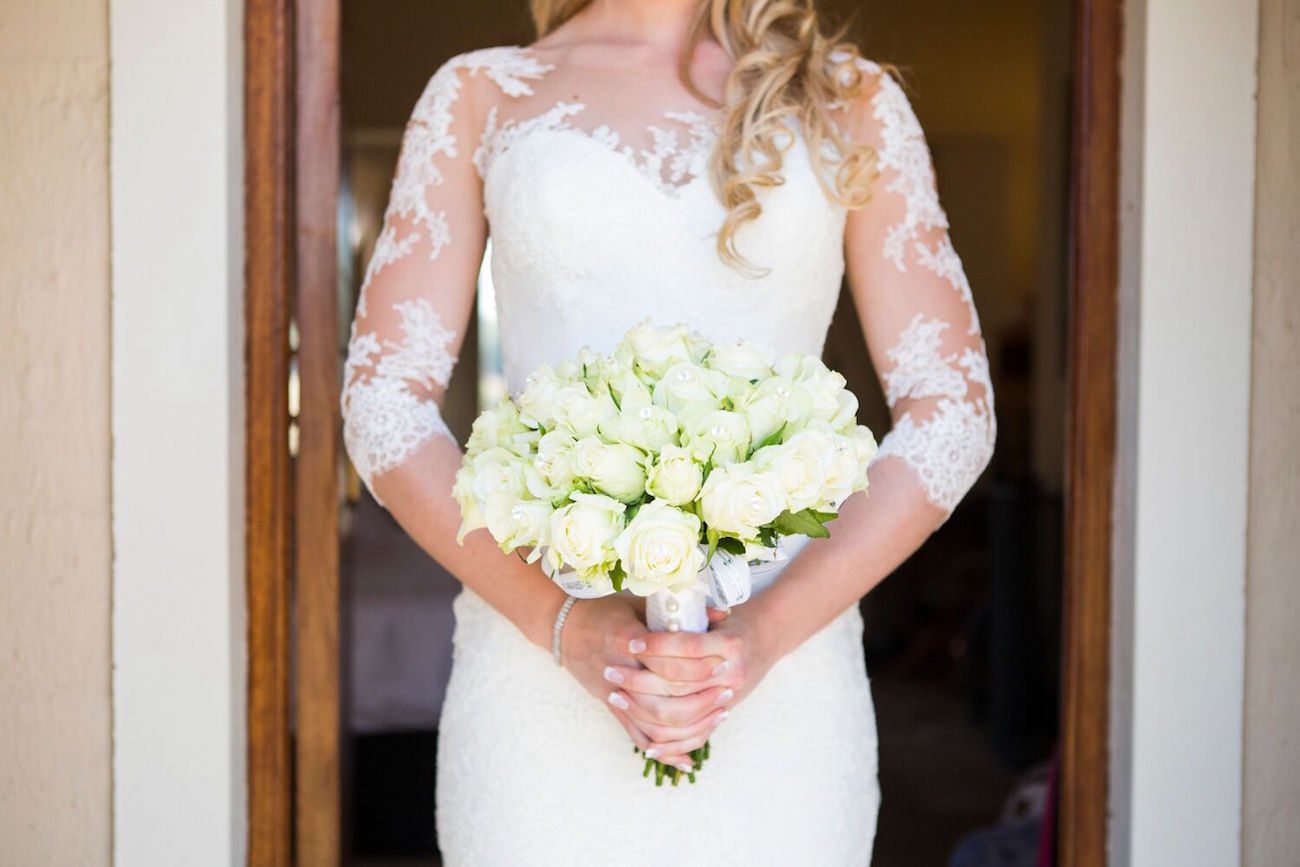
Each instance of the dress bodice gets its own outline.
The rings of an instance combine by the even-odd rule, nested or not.
[[[484,203],[492,240],[491,269],[496,294],[506,380],[511,391],[518,391],[528,373],[543,363],[555,364],[585,344],[600,352],[610,350],[626,330],[647,317],[667,324],[687,322],[713,339],[745,338],[777,349],[820,355],[845,271],[841,244],[846,210],[829,200],[818,184],[801,138],[786,159],[786,183],[766,198],[763,215],[737,232],[736,247],[753,264],[766,270],[762,277],[748,277],[721,261],[715,238],[725,213],[700,166],[702,149],[712,146],[712,126],[699,119],[688,130],[689,142],[662,146],[659,157],[697,165],[676,183],[666,182],[642,161],[560,118],[486,140],[483,160]]]

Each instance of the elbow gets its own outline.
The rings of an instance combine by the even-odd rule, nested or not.
[[[361,479],[378,503],[383,504],[373,485],[376,478],[405,464],[433,438],[440,435],[456,441],[443,419],[436,401],[432,397],[415,393],[405,380],[388,376],[375,376],[350,383],[341,395],[340,401],[345,451]]]

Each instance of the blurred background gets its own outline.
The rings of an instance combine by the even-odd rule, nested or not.
[[[1048,797],[1057,727],[1064,418],[1071,29],[1071,4],[1065,0],[1005,0],[995,9],[965,0],[893,0],[868,4],[826,0],[820,5],[829,24],[846,22],[867,57],[898,64],[931,147],[952,237],[970,278],[987,340],[999,420],[998,452],[979,485],[917,555],[863,600],[864,648],[878,715],[883,798],[874,863],[878,865],[1034,865]],[[434,785],[438,713],[451,662],[452,600],[459,585],[415,546],[350,472],[341,559],[344,596],[347,844],[355,865],[437,864]],[[448,56],[477,47],[531,42],[532,31],[523,0],[478,0],[474,3],[344,0],[342,59],[343,152],[340,207],[340,363],[362,273],[382,220],[404,124],[428,77]],[[476,413],[503,394],[491,278],[481,271],[477,309],[446,400],[445,417],[462,442]],[[882,436],[890,421],[848,293],[844,291],[826,344],[825,361],[845,374],[862,401],[860,420]]]

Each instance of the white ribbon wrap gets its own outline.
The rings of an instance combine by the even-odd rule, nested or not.
[[[649,630],[657,632],[706,632],[708,627],[706,592],[699,583],[681,591],[659,590],[646,598],[646,620]]]

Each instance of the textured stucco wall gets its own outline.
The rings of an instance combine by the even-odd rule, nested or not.
[[[1246,615],[1246,662],[1243,789],[1243,864],[1252,867],[1300,863],[1300,641],[1295,630],[1300,621],[1300,374],[1300,137],[1300,0],[1261,0],[1255,263],[1251,454]]]
[[[110,596],[109,265],[107,3],[102,0],[0,0],[0,865],[101,865],[110,861],[111,838],[109,600]]]

